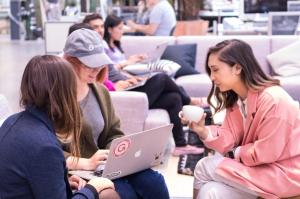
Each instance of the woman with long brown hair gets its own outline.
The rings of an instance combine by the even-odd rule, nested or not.
[[[204,126],[205,115],[199,123],[192,122],[190,126],[199,136],[206,146],[220,153],[200,160],[195,169],[194,198],[251,198],[255,199],[259,196],[265,198],[285,198],[300,195],[300,152],[299,148],[300,128],[300,116],[299,103],[292,99],[286,91],[279,85],[279,81],[265,74],[257,61],[249,44],[240,40],[233,39],[221,42],[209,49],[206,61],[206,70],[212,81],[212,87],[208,98],[209,102],[215,97],[216,104],[211,103],[217,112],[226,109],[226,115],[222,126]]]
[[[97,199],[100,192],[105,195],[108,188],[111,196],[119,197],[113,190],[114,186],[110,180],[103,178],[95,178],[87,183],[78,177],[73,176],[68,179],[65,159],[61,147],[60,142],[69,143],[71,153],[75,156],[80,156],[79,144],[79,140],[81,129],[81,117],[80,108],[77,101],[77,89],[76,76],[70,64],[61,58],[55,56],[46,55],[33,57],[26,66],[22,79],[21,86],[21,98],[20,102],[25,110],[10,117],[4,122],[0,130],[0,198],[49,199],[57,198],[58,199],[82,198]],[[72,193],[71,187],[77,192]]]

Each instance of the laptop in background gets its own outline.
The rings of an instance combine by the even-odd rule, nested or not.
[[[156,46],[154,50],[153,48],[153,50],[146,53],[148,57],[141,62],[142,63],[149,63],[159,61],[164,52],[168,45],[168,42],[163,42],[165,43],[161,43],[157,45]]]
[[[168,42],[164,42],[157,45],[156,45],[154,49],[144,54],[147,54],[147,58],[146,58],[142,61],[135,64],[131,64],[124,67],[123,70],[124,70],[132,74],[143,74],[151,72],[149,69],[148,64],[159,61],[164,52],[168,45]]]
[[[167,125],[152,129],[129,135],[126,135],[120,138],[114,139],[111,144],[107,160],[103,170],[90,171],[76,170],[70,170],[69,173],[73,175],[76,175],[84,179],[90,180],[90,179],[101,176],[108,178],[112,180],[138,172],[152,167],[158,165],[162,163],[165,149],[172,132],[173,124]]]
[[[129,86],[123,90],[131,90],[138,87],[144,86],[149,79],[155,75],[159,73],[147,73],[149,74],[141,75],[140,76],[140,77],[144,78],[136,83],[136,84]]]

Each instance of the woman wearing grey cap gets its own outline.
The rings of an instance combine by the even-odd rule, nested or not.
[[[74,156],[67,155],[67,165],[69,169],[74,169],[95,170],[99,164],[104,164],[108,154],[108,150],[103,150],[109,148],[111,141],[116,138],[120,137],[124,135],[120,128],[120,121],[115,115],[113,106],[108,92],[102,84],[96,83],[105,76],[106,65],[111,64],[111,60],[105,54],[102,41],[96,32],[88,29],[80,29],[71,33],[67,39],[64,50],[64,57],[73,65],[78,77],[78,100],[80,104],[84,119],[80,150],[81,156],[77,164],[74,160]],[[163,176],[157,172],[147,168],[146,170],[121,178],[114,180],[115,189],[123,199],[152,198],[168,199],[169,195]],[[67,145],[65,150],[68,150]]]

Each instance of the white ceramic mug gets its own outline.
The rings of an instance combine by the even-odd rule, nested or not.
[[[182,116],[186,119],[190,121],[197,122],[199,122],[201,119],[203,115],[204,111],[204,109],[198,106],[188,105],[184,105],[182,109]]]

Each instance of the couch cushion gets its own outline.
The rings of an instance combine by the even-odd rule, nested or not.
[[[150,109],[148,113],[148,117],[146,119],[145,123],[144,130],[150,129],[165,125],[170,124],[170,119],[168,114],[166,110],[162,109]]]
[[[175,37],[169,36],[171,37],[161,36],[154,36],[156,37],[150,36],[123,36],[121,41],[122,47],[125,53],[126,58],[127,57],[131,55],[145,53],[153,51],[157,45],[166,42],[168,42],[169,45],[175,44]]]
[[[244,41],[248,43],[252,48],[256,57],[262,68],[265,72],[269,74],[270,70],[266,59],[266,55],[270,53],[270,40],[268,36],[239,36],[233,35],[231,36],[205,36],[207,37],[199,36],[181,36],[177,38],[177,44],[197,43],[196,66],[196,70],[197,70],[204,73],[205,71],[205,64],[207,52],[209,48],[224,40],[229,39],[239,39]]]
[[[136,75],[143,75],[147,74],[151,72],[163,72],[170,76],[170,77],[174,77],[175,73],[182,67],[177,63],[169,60],[165,60],[163,59],[156,62],[148,63],[138,63],[125,66],[123,69],[131,74]]]
[[[196,75],[189,75],[180,77],[176,79],[176,83],[184,88],[189,96],[198,97],[204,97],[208,96],[209,92],[211,88],[211,81],[208,76],[207,74],[198,74]]]
[[[280,80],[281,85],[289,94],[294,99],[298,101],[300,101],[300,94],[299,90],[300,86],[299,78],[300,80],[300,75],[296,76],[286,77],[274,76],[274,77]]]
[[[282,35],[280,36],[273,36],[269,37],[271,38],[271,49],[270,47],[271,52],[274,52],[280,49],[297,41],[300,39],[299,36],[290,36]]]
[[[148,99],[145,93],[132,91],[111,91],[110,94],[115,111],[116,114],[120,119],[121,126],[120,127],[122,131],[126,134],[129,134],[139,132],[143,130],[145,121],[148,115],[148,110],[149,112],[148,105]]]
[[[169,45],[162,56],[162,59],[170,60],[175,62],[179,64],[181,67],[175,74],[175,78],[186,75],[196,74],[200,73],[194,69],[195,64],[196,48],[196,44],[183,44],[181,45]]]
[[[297,41],[278,50],[277,50],[271,54],[267,55],[267,58],[272,68],[276,74],[283,76],[289,76],[300,75],[300,62],[299,57],[300,45],[300,41]]]

